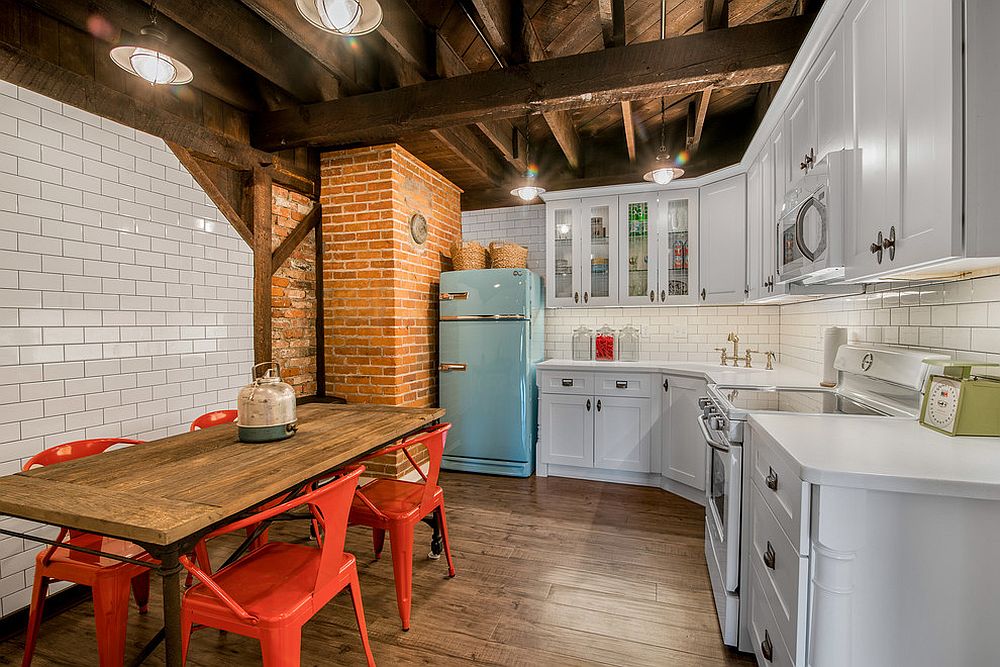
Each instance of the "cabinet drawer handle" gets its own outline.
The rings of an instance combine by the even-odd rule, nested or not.
[[[564,387],[573,387],[574,385],[574,380],[572,379],[562,379],[560,384]]]
[[[601,399],[598,399],[596,405],[597,410],[599,413],[602,409],[602,404]]]
[[[775,570],[775,563],[776,555],[772,545],[769,540],[768,542],[767,540],[766,549],[763,555],[763,561],[765,565],[768,569]]]
[[[766,478],[766,484],[769,489],[776,492],[778,488],[778,475],[773,469],[769,467],[769,472]]]
[[[588,412],[591,410],[591,401],[589,398],[586,403],[586,408]]]
[[[769,636],[769,632],[765,629],[765,635],[764,639],[761,643],[761,651],[763,658],[769,662],[773,662],[773,644]]]
[[[649,294],[650,302],[655,302],[655,290],[651,290]]]
[[[618,389],[626,389],[628,386],[628,381],[621,380],[617,380],[616,382],[615,380],[615,387]]]

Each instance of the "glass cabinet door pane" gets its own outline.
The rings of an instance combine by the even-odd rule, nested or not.
[[[690,293],[689,274],[689,199],[675,199],[667,202],[666,219],[666,229],[668,236],[667,256],[661,259],[661,272],[666,268],[668,279],[667,292],[669,296],[685,296]]]
[[[605,298],[610,296],[610,235],[613,233],[610,228],[611,220],[611,213],[609,205],[591,206],[585,210],[586,218],[584,223],[589,225],[590,243],[590,298]]]
[[[554,249],[555,297],[560,298],[571,298],[573,294],[573,220],[572,209],[559,209],[554,212],[555,237]]]
[[[627,236],[627,294],[631,297],[643,296],[649,293],[650,287],[649,277],[650,229],[650,201],[639,201],[628,203],[625,210],[626,217],[625,228]]]

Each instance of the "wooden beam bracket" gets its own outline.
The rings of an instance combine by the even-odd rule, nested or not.
[[[319,203],[314,205],[305,218],[299,222],[289,235],[271,252],[271,274],[276,273],[284,263],[294,252],[300,244],[316,226],[321,214]]]

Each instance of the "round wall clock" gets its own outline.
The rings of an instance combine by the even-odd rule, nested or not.
[[[416,212],[411,215],[409,222],[412,239],[416,243],[421,245],[425,243],[428,237],[428,225],[425,216],[419,212]]]

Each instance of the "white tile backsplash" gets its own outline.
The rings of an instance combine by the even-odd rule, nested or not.
[[[0,475],[16,472],[25,460],[46,447],[74,439],[103,436],[151,439],[187,430],[190,420],[207,410],[233,406],[238,388],[245,384],[252,358],[252,261],[249,249],[160,139],[0,81]],[[7,615],[27,603],[35,546],[18,540],[0,539],[0,613]],[[3,526],[24,523],[5,518]]]

